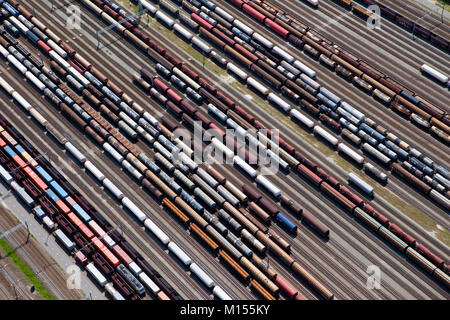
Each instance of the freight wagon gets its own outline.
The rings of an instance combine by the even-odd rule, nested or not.
[[[449,77],[445,75],[433,68],[425,64],[423,64],[420,69],[422,72],[430,76],[441,83],[445,85],[448,85],[449,81]]]
[[[351,184],[352,183],[358,187],[362,190],[367,194],[372,197],[374,196],[374,188],[362,180],[357,176],[353,173],[349,173],[348,176],[348,180]]]

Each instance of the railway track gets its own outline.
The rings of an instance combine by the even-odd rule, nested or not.
[[[345,221],[345,227],[339,226],[335,239],[333,234],[328,243],[317,242],[317,237],[306,228],[302,229],[309,237],[292,239],[294,255],[315,264],[309,267],[320,280],[336,291],[337,298],[383,298],[402,297],[421,298],[426,297],[439,298],[445,296],[445,290],[431,280],[431,278],[423,274],[410,264],[403,264],[404,260],[385,243],[359,224],[354,222],[352,217],[346,214],[342,215],[342,210],[322,194],[317,195],[318,190],[294,174],[289,174],[286,180],[278,179],[275,183],[294,199],[310,209],[312,213],[327,221],[341,224]],[[83,55],[102,66],[102,71],[112,76],[117,83],[142,105],[148,103],[148,97],[136,94],[136,89],[122,75],[130,75],[130,66],[137,72],[142,64],[135,61],[143,61],[154,68],[154,65],[135,48],[130,52],[125,53],[131,46],[121,41],[115,43],[106,49],[107,57],[91,48],[95,40],[92,35],[102,26],[93,18],[88,20],[88,26],[83,32],[83,36],[90,41],[81,45]],[[395,264],[396,271],[387,270],[386,275],[393,280],[386,292],[376,293],[365,288],[365,268],[353,266],[366,255],[381,258],[384,263],[387,259],[390,265]],[[195,247],[195,243],[181,226],[174,227],[164,219],[165,213],[159,208],[144,206],[146,193],[142,191],[142,196],[137,196],[140,204],[156,216],[161,217],[160,223],[166,226],[171,235],[177,235],[179,241],[187,241],[190,247]],[[60,131],[70,134],[70,123],[63,117],[51,114],[52,106],[47,106],[46,115]],[[315,298],[299,283],[275,260],[274,268],[290,281],[300,288],[300,293],[309,298]],[[44,8],[38,8],[37,14],[47,18],[47,23],[56,31],[56,21],[53,26],[54,16],[45,12]],[[288,129],[283,130],[298,145],[311,147]],[[432,243],[433,248],[445,251],[447,247],[427,236],[427,243]],[[93,147],[85,139],[76,136],[75,141],[86,150]],[[239,97],[239,92],[226,84],[221,84],[220,87],[233,96]],[[170,48],[176,56],[187,59],[188,55],[172,44]],[[238,185],[241,178],[227,169],[223,173]],[[321,161],[330,172],[341,171],[332,164],[325,159]],[[237,283],[232,283],[241,289],[234,294],[241,298],[249,293]],[[111,177],[119,174],[106,165],[101,165],[102,172],[110,172]],[[155,104],[151,104],[151,110],[163,115],[164,110]],[[217,77],[207,70],[202,71],[212,81],[217,81]],[[403,219],[404,223],[416,230],[421,230],[407,219]],[[217,263],[214,259],[208,259],[208,266],[213,269]],[[255,114],[261,112],[260,107],[253,106],[250,110]],[[149,150],[146,144],[138,141],[137,145],[144,150]],[[127,186],[125,175],[122,181],[113,180],[123,186]],[[94,154],[97,163],[103,163],[102,158]],[[280,122],[272,119],[271,124],[279,126]],[[188,286],[182,287],[180,292],[189,291]],[[329,258],[329,254],[339,254],[337,258]],[[221,269],[216,269],[214,274],[223,274]],[[139,248],[144,251],[146,246],[138,243]],[[325,212],[333,212],[331,220]],[[346,246],[349,242],[353,243],[351,250]],[[164,40],[163,35],[157,35],[158,40]],[[120,218],[112,221],[120,225]],[[389,207],[386,203],[381,202],[380,206]],[[131,238],[133,242],[139,243],[139,239]],[[182,273],[178,268],[172,274]],[[91,12],[85,12],[85,16],[92,16]],[[318,159],[324,158],[316,151]],[[406,271],[409,275],[398,276]],[[280,233],[284,233],[281,229],[274,227]],[[348,278],[339,275],[345,272]],[[347,281],[344,289],[340,286]],[[78,50],[78,42],[73,45]],[[34,95],[34,99],[38,101],[38,95]],[[355,259],[356,248],[359,253]],[[63,38],[70,33],[63,33]],[[13,82],[18,79],[13,75]],[[80,181],[78,185],[87,184]],[[359,274],[353,276],[352,271]],[[402,186],[395,185],[399,190]],[[107,37],[113,40],[115,36]],[[78,35],[74,31],[72,36]],[[320,205],[316,202],[320,198]],[[204,253],[201,249],[198,254]],[[200,63],[195,63],[197,68]],[[101,203],[94,200],[93,203]],[[435,217],[439,218],[439,212]],[[374,241],[374,245],[369,244]]]
[[[329,24],[330,27],[325,29],[321,32],[320,27],[327,24],[329,17],[341,17],[341,8],[334,3],[328,2],[318,10],[309,10],[306,5],[300,4],[305,7],[300,17],[293,5],[285,2],[275,1],[274,3],[292,16],[296,17],[327,38],[336,43],[344,49],[371,64],[379,70],[389,75],[397,75],[405,86],[441,108],[448,108],[449,97],[446,89],[435,84],[422,85],[417,79],[423,80],[419,70],[422,63],[438,63],[444,66],[449,66],[448,61],[439,49],[426,47],[419,40],[414,42],[401,29],[389,22],[386,22],[388,29],[374,30],[367,29],[365,21],[358,19],[355,24],[354,17],[345,15],[336,23]],[[398,123],[404,123],[404,119],[393,112],[385,112],[386,108],[380,103],[366,95],[361,95],[359,90],[355,90],[354,85],[345,81],[339,76],[318,62],[313,60],[304,53],[291,45],[284,45],[282,38],[270,32],[265,28],[232,5],[225,1],[221,6],[238,18],[245,22],[253,29],[265,35],[269,40],[286,48],[288,53],[292,53],[308,66],[318,72],[319,82],[323,83],[350,103],[361,108],[369,114],[378,123],[386,124],[386,128],[393,132],[398,132],[401,138],[415,137],[415,143],[419,146],[429,144],[429,152],[437,156],[445,156],[439,148],[443,144],[423,133],[420,129],[412,125],[403,125],[400,131],[393,124],[392,117]]]
[[[443,146],[441,149],[439,143],[433,143],[435,139],[420,134],[419,129],[414,126],[409,126],[395,127],[394,124],[400,116],[393,114],[389,114],[382,111],[385,107],[378,103],[368,104],[360,94],[357,101],[353,100],[353,96],[359,96],[351,85],[349,90],[343,90],[338,86],[342,84],[348,85],[337,76],[331,73],[330,77],[335,76],[338,78],[330,80],[328,87],[334,87],[336,91],[353,105],[362,106],[374,105],[367,113],[377,122],[385,125],[393,132],[403,139],[410,141],[409,137],[415,136],[413,145],[415,145],[423,150],[426,150],[442,163],[446,163],[446,151],[449,147]],[[405,193],[402,195],[409,198],[407,202],[414,203],[414,206],[419,208],[444,225],[447,225],[446,221],[446,215],[441,212],[440,208],[434,206],[424,199],[417,202]],[[319,70],[324,69],[325,75],[319,74],[319,79],[323,76],[328,76],[329,71],[323,66],[317,63],[313,66]],[[238,17],[243,14],[234,7],[227,4],[227,9]],[[266,29],[253,22],[248,24],[256,30],[262,32]],[[280,38],[274,36],[269,38],[272,41],[281,41]],[[395,188],[395,193],[402,193],[402,187]],[[430,213],[431,208],[437,208],[439,209],[434,213]],[[377,114],[382,114],[383,118],[379,119]],[[333,172],[339,171],[339,168],[334,168]],[[266,113],[266,118],[270,118],[270,114]],[[288,133],[289,139],[294,135]],[[312,153],[311,147],[307,150]],[[299,57],[305,54],[299,53]],[[297,52],[293,48],[292,52]],[[392,116],[395,120],[392,122]],[[394,178],[397,183],[399,181]],[[447,98],[443,97],[444,101]],[[305,10],[305,13],[309,11]],[[291,13],[292,11],[287,11]]]
[[[185,272],[173,259],[169,259],[164,253],[161,253],[161,246],[153,241],[148,241],[149,234],[140,227],[136,227],[136,220],[127,214],[124,214],[122,208],[118,206],[116,202],[98,193],[100,187],[85,173],[73,174],[72,168],[80,169],[76,166],[62,167],[62,171],[73,185],[78,187],[82,190],[86,190],[86,198],[93,203],[102,203],[108,207],[110,214],[105,215],[119,231],[119,226],[123,226],[124,234],[130,239],[130,243],[137,245],[142,255],[150,261],[159,261],[161,265],[165,265],[167,261],[171,261],[170,268],[160,269],[157,263],[154,268],[162,274],[166,274],[169,270],[173,272],[168,274],[168,278],[173,283],[174,287],[187,297],[191,297],[196,299],[207,298],[203,291],[195,281],[186,282],[186,278],[182,280],[179,274]],[[101,154],[94,158],[96,163],[99,164],[106,160],[106,165],[98,165],[104,172],[109,172],[114,181],[124,190],[128,187],[130,177],[125,173],[112,169],[116,166],[105,157],[99,157]],[[156,217],[160,216],[164,218],[165,214],[162,209],[151,201],[143,200],[148,198],[148,194],[144,191],[140,189],[135,189],[130,195],[139,200],[142,206]],[[66,130],[72,126],[64,117],[54,117],[53,124],[59,129],[67,135],[73,136],[70,130]],[[46,151],[51,155],[50,159],[64,159],[65,155],[61,150],[50,148],[52,149],[42,149],[41,152]],[[83,146],[86,151],[94,147],[86,138],[74,140],[78,145]],[[177,227],[172,234],[182,234],[186,232],[177,224],[170,224],[172,230]],[[195,241],[190,237],[184,237],[193,248],[198,247]],[[14,111],[6,114],[11,117],[12,122],[17,123],[14,119]],[[42,145],[52,145],[55,144],[49,140]],[[201,254],[207,257],[210,255],[204,251]],[[53,113],[49,112],[45,114],[50,118]],[[25,130],[26,126],[19,126],[20,130]],[[48,111],[52,110],[53,106],[48,106]],[[24,121],[24,116],[19,120]],[[29,95],[24,93],[25,98]],[[29,136],[26,132],[24,136]],[[162,219],[161,222],[167,221]],[[222,273],[226,271],[221,270]]]
[[[137,198],[141,201],[142,207],[144,207],[156,217],[161,217],[161,223],[166,225],[174,234],[182,234],[186,232],[183,228],[177,226],[177,230],[173,230],[173,224],[168,223],[164,217],[167,213],[163,212],[160,207],[154,204],[150,205],[144,205],[148,201],[143,199],[148,197],[145,191],[138,190],[140,197],[134,192],[133,197]],[[48,112],[46,109],[42,109],[49,118],[54,118],[54,125],[68,136],[74,137],[74,141],[77,145],[81,145],[86,150],[90,150],[92,146],[84,144],[85,138],[79,139],[73,135],[70,131],[66,130],[71,126],[69,122],[63,118],[59,118],[52,113],[52,106],[48,106]],[[184,289],[180,292],[186,291],[189,298],[194,292],[186,286],[183,281],[179,281],[180,287]],[[190,245],[190,249],[194,249],[198,248],[196,241],[191,238],[186,236],[185,239]],[[115,175],[117,181],[118,177],[117,173],[109,168],[115,164],[111,164],[106,166],[100,166],[100,168],[106,171],[110,171],[111,175]],[[243,291],[241,288],[241,292],[237,292],[236,296],[249,298],[253,296],[247,291]],[[81,178],[73,178],[74,180],[70,179],[70,181],[78,181],[73,185],[86,185]],[[174,263],[175,269],[177,274],[184,271],[177,265],[179,264]],[[121,179],[122,183],[118,185],[123,187],[123,189],[128,189],[128,184]],[[143,249],[143,253],[149,249],[144,250],[146,247],[141,239],[139,247]],[[214,265],[218,263],[213,259],[210,258],[209,265],[214,268]],[[216,274],[226,274],[227,271],[222,267],[220,271],[216,271]],[[192,283],[189,286],[195,288],[201,293],[201,290],[199,286]],[[197,255],[207,257],[210,255],[205,251],[203,251]],[[129,221],[133,221],[135,219],[128,219],[129,230],[135,229]],[[100,198],[99,200],[94,200],[93,203],[102,203],[104,199]],[[152,249],[155,250],[159,248],[159,245],[154,245]],[[236,288],[240,288],[239,282],[235,281]],[[206,296],[200,296],[191,296],[197,299],[201,297],[206,298]],[[70,166],[68,169],[64,170],[65,174],[70,172]],[[134,231],[129,233],[134,240]],[[96,157],[96,160],[102,162],[104,158],[102,159]],[[63,158],[65,154],[54,157]],[[122,173],[123,177],[127,177],[127,173]],[[35,100],[37,104],[39,98],[36,96]],[[141,232],[142,235],[148,236],[145,232]],[[64,123],[61,127],[57,124]],[[141,143],[141,147],[145,147],[145,145]],[[93,195],[96,193],[93,192],[88,195]],[[98,199],[98,197],[92,197],[92,199]],[[28,93],[23,96],[28,96]],[[93,189],[91,186],[89,189]]]
[[[8,241],[13,249],[14,248],[17,253],[25,262],[32,272],[34,272],[39,281],[44,284],[45,288],[50,292],[55,299],[80,300],[83,296],[81,291],[68,289],[66,281],[66,275],[55,262],[49,259],[47,255],[43,254],[42,248],[39,248],[35,241],[32,237],[27,242],[27,233],[24,229],[20,229],[8,236]],[[8,213],[2,209],[2,213],[0,217],[2,224],[3,231],[7,230],[17,225],[17,220]],[[29,295],[21,290],[24,297],[29,298]]]
[[[449,40],[449,36],[450,28],[448,22],[448,20],[445,16],[442,20],[439,12],[435,12],[431,15],[429,15],[429,12],[412,1],[408,2],[408,4],[400,2],[389,0],[382,0],[378,2],[392,9],[413,21],[417,20],[422,18],[419,23],[431,31],[441,36],[445,39]]]

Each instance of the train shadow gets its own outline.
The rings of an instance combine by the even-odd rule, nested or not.
[[[72,257],[73,252],[69,250],[68,249],[61,240],[58,239],[60,238],[54,237],[55,241],[58,245],[68,256],[68,257]],[[74,241],[72,239],[72,235],[68,236],[68,237],[70,241]],[[67,237],[67,235],[62,229],[61,231],[65,233]]]
[[[253,87],[251,86],[247,86],[248,90],[256,95],[260,98],[264,100],[266,100],[266,95],[263,94],[257,90]],[[269,83],[264,82],[264,85],[270,88],[274,91],[275,91],[272,85],[267,84]],[[244,99],[253,104],[252,99],[249,99],[245,97],[244,98]],[[254,72],[255,77],[256,77],[260,80],[261,77],[255,73]]]
[[[303,50],[304,54],[315,61],[318,61],[319,60],[319,56],[317,55],[315,55],[311,52],[304,50],[304,52]]]
[[[363,163],[359,163],[357,162],[351,157],[345,153],[340,151],[337,151],[339,155],[340,156],[346,160],[358,169],[360,169],[359,170],[363,168]]]
[[[299,221],[300,219],[300,224],[304,226],[317,236],[321,241],[325,243],[329,241],[329,237],[324,237],[313,228],[306,223],[300,216],[291,212],[286,208],[282,205],[277,203],[274,199],[271,193],[269,193],[266,189],[261,186],[257,184],[258,190],[262,192],[265,196],[275,203],[279,208],[285,209],[285,212],[289,212],[288,218],[295,218],[290,220]],[[277,226],[281,230],[290,238],[293,239],[297,238],[299,236],[299,232],[298,227],[295,232],[292,232],[286,228],[279,222],[275,218],[271,222]],[[304,179],[310,186],[315,186],[311,182],[302,176],[296,171],[295,171],[297,175]]]
[[[295,117],[291,117],[291,121],[297,125],[301,128],[309,133],[313,132],[313,128],[310,128],[308,127],[302,122],[296,118]],[[313,116],[317,121],[319,118],[319,117],[311,115],[312,114],[308,113],[309,116]],[[296,109],[299,110],[299,108]]]
[[[241,78],[237,76],[237,75],[232,72],[227,71],[228,75],[232,77],[233,78],[238,82],[243,85],[246,85],[246,81],[245,81]]]
[[[430,129],[432,125],[430,123],[429,127],[426,127],[419,124],[415,121],[413,121],[411,120],[412,118],[410,120],[410,122],[411,124],[418,129],[422,131],[429,131],[429,129]]]
[[[80,171],[84,169],[83,163],[82,165],[70,152],[66,150],[65,155],[72,161],[73,165],[79,169]],[[67,168],[61,163],[58,165],[61,171],[67,170],[69,168]],[[78,149],[79,149],[79,145],[78,147],[77,144],[72,144]],[[67,161],[64,162],[67,163]],[[61,160],[62,162],[62,159]]]
[[[181,33],[175,30],[174,29],[174,34],[175,34],[182,40],[187,44],[190,44],[190,41],[185,38]]]
[[[352,6],[348,7],[344,7],[342,3],[342,1],[336,0],[330,0],[339,5],[340,5],[340,8],[344,9],[349,12],[352,10]]]
[[[433,77],[429,75],[429,74],[422,71],[421,72],[422,76],[435,83],[444,88],[448,88],[446,89],[450,90],[450,86],[447,86],[447,84],[444,84]]]
[[[384,181],[379,180],[376,176],[369,172],[366,172],[364,171],[367,176],[372,178],[373,181],[379,185],[383,187],[386,187],[388,184],[388,180]]]
[[[374,163],[378,165],[382,168],[388,171],[390,171],[392,161],[393,160],[389,161],[389,163],[385,164],[379,161],[378,158],[377,158],[366,152],[363,152],[364,156],[371,160]]]

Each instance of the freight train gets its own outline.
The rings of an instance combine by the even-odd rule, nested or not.
[[[217,93],[217,91],[215,90],[212,91],[215,93]],[[289,147],[285,145],[288,149]],[[214,100],[216,101],[219,99]],[[229,102],[226,100],[225,100],[225,101]],[[231,105],[232,107],[232,104]],[[254,120],[253,119],[253,121],[254,121]],[[294,150],[295,150],[295,149],[294,148]]]
[[[239,0],[232,3],[260,22],[270,19],[281,28],[283,32],[274,27],[274,31],[300,49],[306,43],[313,47],[326,57],[334,61],[345,69],[340,68],[340,73],[347,74],[350,79],[356,77],[364,81],[363,90],[371,89],[374,97],[391,106],[395,109],[398,104],[416,114],[429,123],[424,129],[429,130],[439,138],[445,141],[450,141],[450,116],[446,112],[422,99],[417,99],[411,91],[381,72],[375,69],[363,61],[324,38],[305,25],[301,25],[294,19],[272,5],[268,5],[266,1],[243,1]],[[259,15],[257,19],[251,13],[249,8],[253,8]],[[285,23],[280,17],[283,16],[290,18]]]
[[[71,151],[81,163],[85,163],[85,158],[84,160],[83,156],[76,152],[76,150],[72,148],[72,151]],[[131,208],[137,217],[140,218],[142,217],[142,214],[137,211],[135,207],[128,205],[127,206]],[[125,206],[126,204],[126,203],[125,198],[121,200],[123,201]],[[174,200],[180,205],[181,204],[180,201],[176,201],[179,199]],[[81,127],[86,128],[85,124]],[[211,227],[208,227],[208,230],[211,230]],[[220,290],[216,290],[214,291],[220,292]],[[138,212],[140,214],[138,214],[134,212]],[[147,219],[145,222],[146,222],[149,220]],[[59,63],[62,64],[62,62]],[[192,211],[191,212],[192,214]],[[223,293],[223,290],[222,291]]]
[[[450,51],[450,42],[423,26],[419,22],[418,24],[414,22],[403,16],[394,10],[374,0],[356,0],[365,6],[377,5],[380,9],[381,16],[389,20],[408,31],[424,39],[429,41],[438,47],[444,50]],[[365,19],[369,18],[373,14],[359,6],[354,4],[349,0],[332,0],[341,5],[347,9],[352,9],[357,15],[357,12],[361,12],[361,17]]]
[[[53,221],[58,221],[58,227],[55,231],[55,235],[70,253],[74,253],[75,258],[84,266],[87,262],[88,257],[92,257],[96,266],[110,276],[114,271],[114,267],[119,265],[118,258],[126,264],[122,269],[130,268],[136,275],[141,273],[141,269],[121,248],[126,242],[100,215],[79,192],[52,167],[23,136],[14,129],[1,115],[1,136],[6,140],[0,139],[2,168],[1,172],[2,178],[16,190],[24,201],[49,230],[53,230],[55,226]],[[132,298],[134,294],[133,290],[126,291],[128,284],[124,283],[115,294],[111,288],[109,291],[115,299],[124,298]],[[103,278],[95,271],[91,274],[103,288]],[[13,163],[18,166],[12,171],[12,177],[3,167],[12,168]],[[11,180],[15,178],[23,187],[14,188],[16,184]],[[137,293],[141,295],[144,293],[141,286]],[[17,92],[13,90],[14,97],[20,97]],[[2,78],[2,88],[7,85]],[[5,155],[11,157],[11,163]],[[111,230],[106,233],[104,228]],[[75,252],[75,245],[79,249]],[[94,270],[92,266],[87,269]]]
[[[249,119],[252,123],[256,123],[257,119],[256,121],[253,117],[253,120],[250,115],[248,116],[250,116]],[[174,95],[172,95],[172,98],[176,99],[178,98]],[[291,153],[295,151],[295,149],[291,150],[290,149]],[[181,103],[181,100],[176,101],[179,103]],[[169,60],[169,58],[166,59]],[[233,106],[236,107],[236,105]],[[287,147],[287,145],[284,146]],[[250,120],[251,118],[252,120]],[[181,66],[182,68],[182,65]],[[217,94],[217,91],[216,92]]]

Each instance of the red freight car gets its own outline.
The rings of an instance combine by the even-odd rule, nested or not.
[[[128,265],[133,262],[131,258],[129,256],[119,245],[116,245],[112,248],[114,252],[126,265]]]
[[[52,50],[51,47],[49,47],[46,43],[41,40],[40,40],[36,43],[38,44],[38,48],[43,51],[47,54]]]
[[[247,4],[243,4],[242,9],[246,12],[251,16],[260,22],[263,23],[266,18],[266,16],[253,8]]]
[[[319,187],[323,180],[315,174],[310,170],[303,165],[301,163],[297,168],[298,172],[300,173],[316,186]]]
[[[197,23],[202,27],[208,30],[209,31],[213,29],[213,25],[212,25],[206,21],[198,15],[196,13],[192,13],[191,16],[192,20],[193,20]]]
[[[290,33],[289,31],[282,27],[277,23],[269,19],[265,19],[264,23],[272,30],[274,31],[281,36],[286,39]]]

